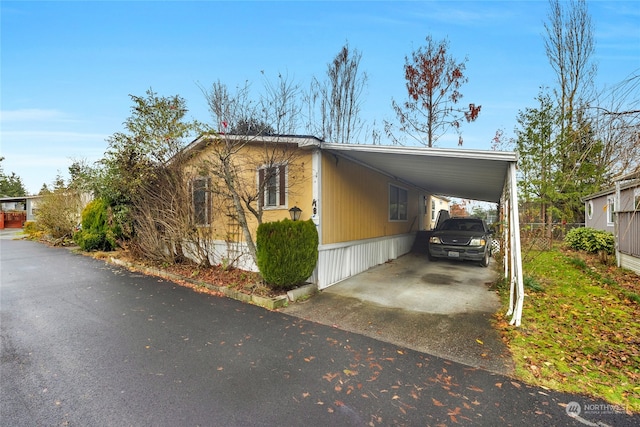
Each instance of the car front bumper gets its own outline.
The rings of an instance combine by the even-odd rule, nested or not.
[[[485,246],[471,247],[449,246],[445,245],[430,244],[428,249],[431,256],[433,257],[465,260],[478,261],[482,261],[485,255],[486,248]]]

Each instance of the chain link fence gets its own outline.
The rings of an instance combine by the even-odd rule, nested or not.
[[[551,235],[549,236],[547,224],[541,223],[520,223],[521,228],[520,232],[522,246],[540,250],[550,250],[554,242],[563,241],[566,235],[571,229],[576,228],[585,227],[584,223],[552,223]]]

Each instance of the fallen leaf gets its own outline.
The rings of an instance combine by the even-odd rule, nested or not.
[[[432,398],[432,399],[434,406],[436,406],[440,407],[444,406],[444,404],[434,398]]]
[[[481,345],[482,345],[484,344],[482,340],[478,339],[476,339],[476,342]]]

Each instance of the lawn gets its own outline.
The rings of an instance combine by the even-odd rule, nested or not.
[[[640,411],[640,276],[611,265],[611,260],[604,264],[601,257],[558,247],[548,251],[529,251],[523,255],[526,294],[521,327],[508,326],[508,317],[497,319],[505,340],[511,349],[516,367],[516,375],[523,381],[552,389],[585,394],[601,398],[635,413]],[[502,286],[502,295],[505,300],[509,297],[506,286]]]

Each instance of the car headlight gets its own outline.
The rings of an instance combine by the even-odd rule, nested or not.
[[[430,243],[437,244],[442,244],[442,242],[440,238],[436,236],[432,236],[429,241]]]
[[[485,246],[486,242],[485,239],[479,238],[472,238],[470,242],[470,246]]]

